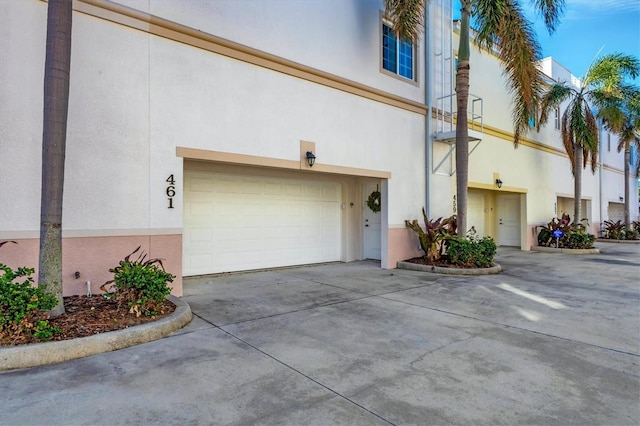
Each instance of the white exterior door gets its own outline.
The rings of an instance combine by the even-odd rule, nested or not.
[[[516,194],[501,194],[497,196],[498,216],[498,239],[497,244],[503,246],[521,246],[520,235],[520,196]]]
[[[372,259],[381,260],[381,212],[374,213],[367,205],[367,200],[372,193],[379,190],[379,186],[374,184],[365,184],[363,187],[363,195],[364,199],[363,206],[363,255],[365,259]]]
[[[334,261],[341,260],[341,188],[340,183],[287,178],[225,174],[185,170],[183,250],[183,272],[185,276]]]

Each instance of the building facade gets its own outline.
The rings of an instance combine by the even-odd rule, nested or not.
[[[383,268],[394,268],[398,260],[421,255],[414,235],[404,227],[404,220],[418,217],[424,205],[432,216],[450,216],[455,208],[455,170],[443,112],[452,95],[456,42],[449,1],[429,1],[427,30],[415,46],[396,39],[383,18],[382,0],[237,1],[175,0],[75,0],[74,5],[71,74],[63,217],[64,295],[83,293],[88,280],[99,285],[111,278],[108,270],[140,244],[151,257],[163,258],[166,269],[177,276],[173,293],[182,295],[182,277],[323,262],[376,259]],[[559,214],[573,194],[571,173],[554,128],[530,133],[518,149],[513,149],[508,96],[496,57],[485,52],[472,57],[471,89],[480,113],[470,121],[479,127],[470,160],[469,222],[481,233],[494,236],[500,244],[528,249],[534,240],[535,226]],[[19,242],[0,251],[2,261],[11,266],[36,266],[38,257],[41,163],[43,77],[47,3],[38,0],[0,1],[0,239]],[[585,173],[583,195],[594,228],[617,208],[622,166],[615,148],[604,153],[600,176]],[[367,204],[379,202],[379,213]]]

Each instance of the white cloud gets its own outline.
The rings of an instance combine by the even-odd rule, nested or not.
[[[606,14],[608,15],[622,13],[640,13],[640,2],[637,0],[566,0],[566,18],[571,19],[582,19],[591,17],[595,14]]]

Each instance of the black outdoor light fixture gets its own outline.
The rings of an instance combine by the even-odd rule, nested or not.
[[[624,197],[620,196],[619,198],[620,202],[623,202],[624,201]]]
[[[306,157],[309,167],[313,167],[314,163],[315,165],[316,156],[311,151],[307,151],[306,153]]]
[[[502,186],[503,182],[499,177],[495,182],[498,188],[500,189]]]

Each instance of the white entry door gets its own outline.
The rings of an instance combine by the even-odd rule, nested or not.
[[[521,246],[520,235],[520,195],[516,194],[501,194],[497,196],[498,216],[498,245],[505,246]]]
[[[367,205],[367,201],[371,194],[376,191],[379,191],[379,185],[373,184],[365,184],[363,187],[363,195],[364,199],[363,208],[363,240],[364,258],[380,260],[381,258],[381,212],[374,213]]]
[[[291,178],[216,173],[186,170],[184,192],[183,271],[185,276],[335,261],[341,259],[341,185],[336,182]]]

